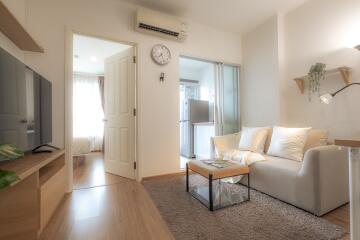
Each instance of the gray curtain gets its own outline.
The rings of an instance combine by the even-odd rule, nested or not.
[[[101,99],[101,102],[103,110],[104,110],[104,76],[100,76],[98,77],[99,85]]]
[[[104,97],[104,76],[99,76],[98,78],[100,94],[101,98],[101,103],[103,111],[104,111],[104,104],[105,106],[104,100],[105,102]],[[103,137],[102,152],[106,151],[105,150],[105,136]],[[105,135],[105,130],[104,133]]]

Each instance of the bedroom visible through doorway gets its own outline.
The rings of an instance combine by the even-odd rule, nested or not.
[[[119,123],[124,120],[115,118],[122,113],[121,105],[133,105],[136,100],[128,100],[134,98],[133,89],[129,86],[134,85],[134,81],[128,71],[135,70],[133,61],[134,47],[132,46],[87,36],[75,34],[73,37],[73,102],[72,106],[73,112],[73,139],[72,144],[73,166],[73,188],[77,189],[94,187],[112,184],[120,181],[122,176],[132,178],[135,174],[132,168],[129,173],[129,167],[122,162],[133,162],[135,154],[130,154],[134,149],[134,135],[135,122],[125,127],[128,138],[120,139],[126,142],[116,148],[122,149],[117,152],[114,149],[119,137],[117,136]],[[125,98],[118,97],[119,93],[124,93],[129,97]],[[133,120],[131,115],[128,119]],[[131,59],[131,63],[126,60]],[[133,84],[127,84],[128,81]]]

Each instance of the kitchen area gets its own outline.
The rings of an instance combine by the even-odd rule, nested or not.
[[[215,136],[214,113],[215,91],[215,81],[214,77],[215,71],[215,67],[213,63],[204,61],[196,60],[188,58],[180,58],[180,142],[181,168],[183,168],[188,159],[205,159],[210,158],[211,137]]]
[[[179,125],[180,131],[180,169],[185,168],[187,162],[191,159],[207,159],[211,158],[211,137],[218,136],[239,132],[241,124],[240,119],[240,66],[228,63],[217,62],[194,58],[181,56],[179,64],[179,72],[180,77],[179,81],[180,113]]]

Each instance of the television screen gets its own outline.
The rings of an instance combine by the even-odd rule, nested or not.
[[[40,113],[41,119],[40,125],[41,127],[41,133],[40,144],[46,144],[51,142],[52,140],[52,87],[51,82],[43,78],[41,78],[40,86],[41,108],[40,106],[41,115]]]
[[[52,142],[52,111],[51,107],[52,101],[52,88],[50,82],[4,50],[0,48],[0,144],[14,144],[25,151],[29,151],[40,145]]]
[[[26,119],[27,129],[26,127],[27,142],[25,150],[30,150],[39,145],[40,145],[40,108],[38,107],[40,103],[40,83],[41,77],[30,69],[26,67],[25,73],[25,77],[26,103],[25,101],[26,107]]]

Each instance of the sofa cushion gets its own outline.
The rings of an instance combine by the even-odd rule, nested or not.
[[[274,126],[271,142],[269,149],[267,153],[269,155],[285,158],[297,161],[302,161],[304,152],[304,148],[307,138],[307,133],[312,128],[289,128]]]
[[[268,172],[270,174],[278,174],[282,172],[290,172],[295,175],[300,171],[302,164],[301,162],[289,160],[284,158],[266,155],[264,156],[266,160],[267,161],[257,162],[251,165],[251,169],[255,170],[259,170]]]
[[[265,142],[267,138],[270,127],[243,127],[241,136],[239,144],[239,149],[241,150],[259,152],[257,153],[262,153],[264,152],[264,148]]]
[[[269,149],[271,142],[272,135],[273,131],[273,128],[269,128],[269,130],[267,138],[265,143],[264,152],[267,153]]]
[[[329,133],[328,130],[318,129],[312,129],[310,130],[309,130],[306,142],[304,149],[304,152],[312,148],[320,146],[324,146],[328,144],[328,137]]]
[[[237,132],[239,133],[230,134],[222,136],[217,136],[212,138],[212,143],[214,148],[215,147],[213,155],[215,157],[223,157],[226,152],[230,150],[237,149],[238,147],[241,135],[241,132]]]
[[[328,145],[328,138],[329,132],[328,130],[320,129],[311,129],[308,131],[308,135],[304,149],[304,153],[308,150],[315,147]],[[269,149],[271,142],[273,128],[269,128],[269,132],[265,144],[264,152],[267,153]]]
[[[294,161],[282,158],[265,155],[266,161],[257,162],[251,165],[250,166],[250,175],[251,177],[250,182],[250,186],[260,191],[287,202],[294,204],[296,203],[296,191],[297,175],[301,168],[302,162]],[[246,178],[243,178],[242,183],[246,184]]]

